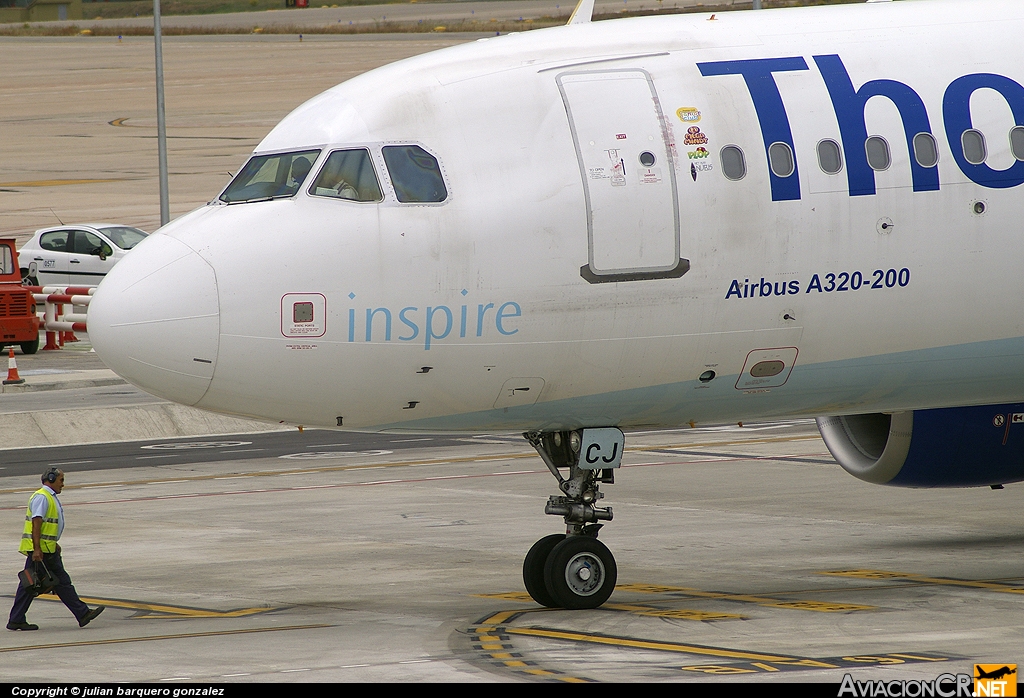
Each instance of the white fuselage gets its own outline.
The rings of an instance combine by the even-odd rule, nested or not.
[[[1024,400],[1024,277],[1017,271],[1024,192],[1024,134],[1012,130],[1024,124],[1024,5],[1009,0],[908,2],[594,22],[485,40],[399,62],[346,82],[300,106],[264,139],[256,154],[319,149],[314,175],[333,149],[367,148],[383,189],[383,201],[363,203],[309,195],[230,205],[215,201],[152,234],[106,277],[89,310],[89,333],[107,365],[149,392],[208,410],[298,424],[415,431],[548,430],[588,426],[651,427],[785,415],[849,414]],[[417,144],[438,158],[448,194],[442,203],[398,202],[380,149],[390,144]],[[881,169],[876,140],[866,147],[865,135],[885,138],[891,163]],[[297,302],[313,304],[313,321],[291,314]],[[837,143],[842,167],[818,157]],[[984,162],[974,164],[976,135],[984,135]],[[928,133],[938,153],[937,167],[928,166]],[[743,177],[723,156],[743,155]]]

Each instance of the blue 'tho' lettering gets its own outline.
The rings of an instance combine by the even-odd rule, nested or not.
[[[838,55],[824,55],[813,57],[828,89],[839,125],[847,162],[849,192],[852,197],[876,194],[874,173],[867,160],[865,145],[868,138],[864,114],[866,104],[872,97],[881,96],[890,99],[899,110],[904,128],[910,158],[914,191],[937,191],[940,187],[937,167],[927,168],[920,165],[914,156],[914,137],[921,133],[931,133],[929,118],[923,101],[915,91],[905,84],[891,80],[875,80],[863,84],[859,90],[855,90],[846,68]]]
[[[809,70],[806,61],[801,57],[784,58],[744,60],[701,63],[697,64],[703,76],[742,75],[752,99],[762,132],[766,156],[771,145],[777,142],[787,143],[794,155],[794,173],[788,177],[778,177],[769,169],[773,201],[800,200],[799,172],[796,161],[796,151],[786,109],[773,76],[774,72]]]
[[[956,163],[966,176],[979,185],[996,189],[1011,188],[1024,184],[1024,162],[1018,161],[1006,170],[994,170],[985,163],[974,165],[966,160],[963,149],[962,134],[973,127],[970,109],[970,98],[977,89],[989,88],[1000,93],[1010,106],[1016,125],[1024,125],[1024,87],[1010,78],[994,74],[970,74],[954,80],[946,90],[943,101],[943,113],[947,138]]]

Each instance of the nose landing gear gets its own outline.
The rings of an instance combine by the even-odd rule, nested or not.
[[[534,447],[557,480],[564,496],[551,496],[545,508],[545,514],[563,516],[567,533],[546,536],[535,543],[524,560],[523,572],[524,584],[531,597],[543,606],[554,608],[583,609],[599,607],[608,599],[614,588],[617,577],[617,568],[611,552],[596,537],[602,525],[597,521],[612,521],[612,510],[594,505],[604,495],[599,490],[600,483],[613,484],[614,470],[621,461],[624,439],[619,429],[588,429],[581,432],[529,432],[523,435]],[[563,477],[560,469],[568,468],[568,477]]]

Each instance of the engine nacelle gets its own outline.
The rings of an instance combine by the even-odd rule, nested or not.
[[[997,485],[1024,480],[1024,404],[1014,404],[912,411],[887,414],[881,413],[817,418],[817,425],[826,446],[842,467],[857,478],[871,483],[910,487],[964,487]]]

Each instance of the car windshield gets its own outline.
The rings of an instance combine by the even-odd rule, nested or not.
[[[227,203],[238,203],[293,196],[298,191],[320,153],[320,149],[270,155],[256,156],[250,159],[221,195],[220,200]]]
[[[118,247],[124,250],[130,250],[148,235],[146,232],[136,228],[124,226],[111,226],[97,228]]]

